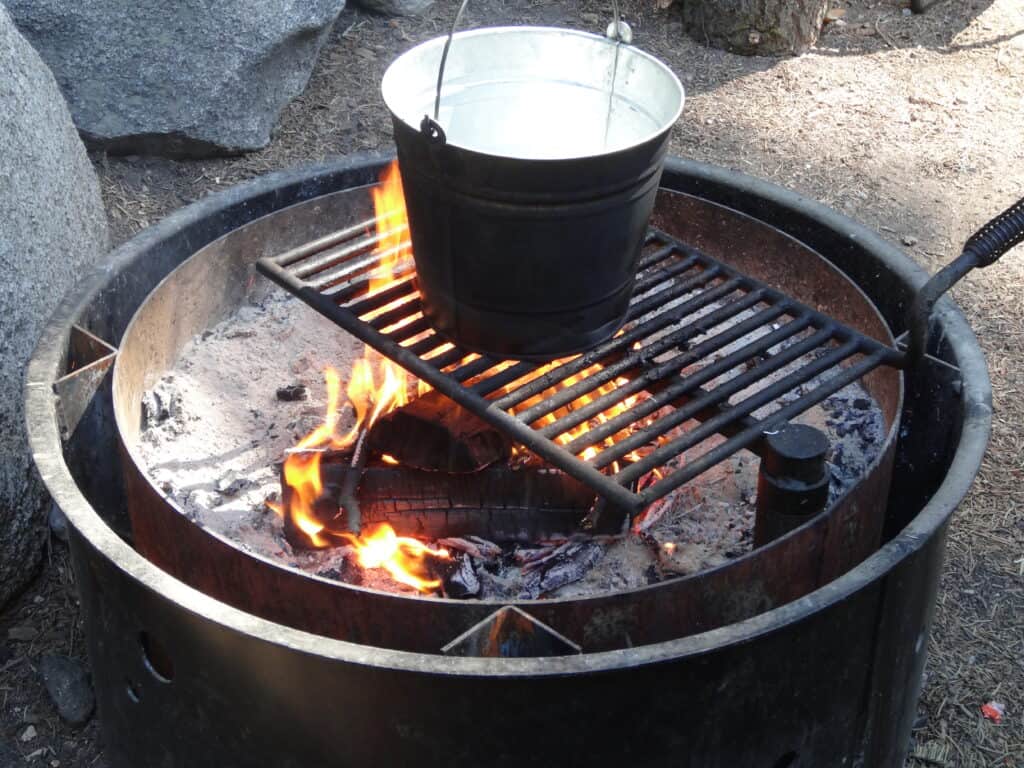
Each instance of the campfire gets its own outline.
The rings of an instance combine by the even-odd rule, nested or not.
[[[915,290],[908,262],[847,221],[725,171],[673,162],[641,255],[636,293],[622,333],[567,361],[509,363],[448,346],[419,318],[411,264],[396,264],[391,287],[369,293],[382,248],[369,216],[366,186],[384,167],[364,160],[259,182],[191,209],[115,257],[100,292],[91,283],[57,316],[31,369],[29,423],[43,476],[68,514],[90,650],[110,744],[125,744],[124,764],[275,758],[318,764],[335,759],[339,734],[371,763],[383,745],[393,761],[485,763],[497,751],[520,763],[537,750],[521,733],[575,711],[586,728],[556,746],[556,761],[658,762],[683,750],[696,763],[848,763],[904,749],[917,677],[946,523],[981,459],[988,413],[983,363],[964,322],[946,313],[934,318],[944,346],[905,371],[856,367],[875,352],[866,344],[839,360],[863,334],[895,344],[870,296],[892,320]],[[420,470],[409,425],[419,422],[439,441],[469,433],[500,437],[472,444],[498,455],[481,469],[453,471],[476,455],[469,449],[428,453],[443,469]],[[273,462],[295,456],[294,490],[304,494],[309,550],[286,540],[292,489]],[[380,355],[409,373],[404,406],[348,392],[362,377],[377,394],[388,377]],[[105,389],[90,362],[79,325],[116,342],[113,382]],[[826,435],[827,451],[789,451],[787,425],[801,418]],[[709,701],[719,722],[768,723],[742,738],[701,739]],[[603,501],[634,526],[605,533],[582,524]],[[808,499],[828,485],[827,508],[810,519],[790,490],[801,479]],[[626,740],[608,724],[633,721],[638,700],[662,704]],[[358,532],[341,497],[354,476]],[[496,706],[502,717],[475,719],[470,740],[455,727]],[[281,292],[252,274],[279,265]],[[776,524],[762,547],[753,538],[764,516]],[[336,730],[322,728],[325,711],[347,713]],[[126,509],[132,519],[128,543],[116,537]],[[799,238],[837,253],[830,265]],[[359,706],[368,689],[384,696],[373,706]],[[635,395],[637,401],[615,416],[608,410]],[[281,516],[264,505],[273,490]]]
[[[561,533],[568,537],[597,503],[594,494],[434,390],[427,382],[410,376],[403,368],[367,347],[362,358],[355,362],[347,385],[333,366],[324,371],[327,399],[323,422],[288,451],[281,467],[282,501],[267,504],[282,517],[289,542],[299,549],[351,548],[360,567],[383,569],[397,582],[426,593],[442,589],[442,580],[430,574],[451,569],[452,553],[411,536],[399,535],[389,522],[372,523],[362,531],[362,506],[372,512],[375,502],[384,501],[411,476],[419,480],[426,499],[452,485],[475,487],[480,507],[503,508],[521,496],[524,507],[540,492],[545,499],[568,497],[571,521]],[[378,265],[367,277],[367,299],[386,294],[411,277],[403,269],[411,256],[401,177],[396,162],[391,162],[372,191]],[[593,427],[605,424],[634,405],[642,395],[633,395],[554,436],[558,445],[571,446]],[[543,415],[535,424],[546,428],[630,381],[617,377]],[[522,412],[604,370],[597,362],[520,402],[512,412]],[[514,387],[538,380],[574,358],[565,358],[543,365],[495,391],[493,398],[508,393]],[[410,300],[408,296],[385,303],[360,317],[368,322],[401,309]],[[497,549],[491,542],[455,539],[457,547],[477,553]],[[423,320],[422,312],[414,312],[381,329],[388,333]],[[640,459],[642,452],[634,449],[609,465],[615,474],[623,463]],[[341,411],[347,406],[355,416],[353,426],[343,431],[339,429]],[[473,352],[450,363],[448,368],[470,365],[482,358]],[[586,461],[597,455],[599,448],[591,444],[578,453]],[[452,343],[433,349],[427,360],[452,351]],[[430,331],[407,337],[401,345],[412,347]],[[599,444],[610,447],[624,430],[602,438]],[[515,366],[515,360],[498,365],[502,372]],[[634,524],[639,531],[643,515]],[[523,538],[524,529],[511,538]],[[650,475],[662,477],[657,468]]]
[[[335,367],[325,369],[326,401],[322,422],[287,451],[280,469],[281,499],[267,504],[281,516],[286,539],[296,551],[334,550],[344,563],[344,579],[362,580],[369,569],[384,575],[397,587],[461,598],[503,593],[536,598],[585,578],[599,561],[609,559],[612,569],[644,572],[648,581],[690,573],[739,555],[752,545],[756,463],[733,456],[699,485],[656,495],[650,492],[677,471],[707,463],[706,452],[722,450],[724,440],[716,437],[655,462],[688,434],[704,430],[697,408],[684,420],[690,398],[678,399],[679,387],[666,373],[683,358],[682,372],[734,391],[760,360],[766,377],[753,391],[793,373],[824,336],[791,312],[790,324],[776,324],[753,334],[759,351],[750,352],[750,329],[764,324],[755,301],[725,302],[733,283],[712,284],[700,307],[690,289],[712,269],[690,278],[686,262],[659,267],[669,277],[684,276],[683,290],[670,288],[645,300],[652,309],[621,329],[603,349],[537,364],[489,359],[438,340],[418,305],[401,178],[394,161],[372,189],[371,258],[339,281],[328,258],[317,264],[329,277],[316,279],[339,299],[358,287],[355,316],[439,370],[551,440],[551,444],[612,479],[631,473],[625,488],[649,502],[631,510],[603,500],[594,489],[367,344],[344,381]],[[871,402],[864,391],[855,384],[828,400],[816,421],[831,423],[836,497],[845,471],[858,472],[883,434],[876,407],[860,415],[862,433],[871,438],[859,448],[860,462],[845,454],[841,432],[855,401]],[[697,325],[685,338],[667,329],[657,299],[696,312]],[[823,451],[818,459],[816,510],[827,501],[830,485]],[[706,529],[718,525],[730,531],[709,547]],[[732,362],[748,359],[746,375],[727,374]],[[485,567],[498,576],[499,586],[479,584]],[[707,341],[722,315],[731,330]],[[637,334],[636,326],[654,325],[654,335]],[[761,527],[779,536],[790,524]],[[720,483],[728,491],[708,493],[708,483]],[[643,375],[646,364],[657,366],[660,376]],[[705,348],[718,353],[707,359],[696,353]],[[601,583],[611,577],[601,571],[592,578]],[[689,523],[679,523],[680,510],[687,510]],[[661,419],[670,425],[650,434]],[[389,588],[376,577],[369,578],[378,587]],[[668,512],[672,524],[658,526]],[[626,582],[639,585],[635,572]]]

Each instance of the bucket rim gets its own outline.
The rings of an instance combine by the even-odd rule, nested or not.
[[[606,158],[661,140],[675,125],[682,113],[686,100],[685,89],[675,72],[663,61],[640,48],[629,44],[630,53],[645,61],[666,78],[670,86],[678,96],[678,102],[669,119],[659,121],[658,128],[602,153],[572,153],[555,157],[539,157],[513,153],[497,153],[476,148],[454,141],[446,141],[447,145],[462,151],[490,158],[538,163],[554,163]],[[444,47],[448,36],[444,35],[420,43],[401,54],[389,64],[381,80],[381,96],[392,117],[414,132],[420,133],[420,126],[403,117],[399,107],[395,84],[404,63],[427,51]],[[452,35],[453,47],[457,41],[487,36],[524,35],[553,35],[579,38],[603,45],[612,46],[621,44],[602,35],[570,28],[526,25],[507,25],[464,30]]]

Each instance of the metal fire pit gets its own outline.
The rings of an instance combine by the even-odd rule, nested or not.
[[[583,647],[554,620],[532,625],[510,607],[488,625],[499,629],[527,622],[551,657],[477,658],[415,652],[323,637],[246,613],[165,573],[128,544],[123,480],[133,478],[133,464],[120,461],[109,370],[114,346],[121,349],[130,319],[163,279],[198,250],[266,214],[297,205],[270,235],[256,226],[238,236],[258,254],[272,253],[329,208],[332,193],[374,182],[385,158],[364,157],[258,179],[179,211],[112,254],[58,310],[41,341],[28,373],[28,428],[40,473],[71,522],[71,544],[108,755],[115,766],[519,765],[528,760],[546,764],[742,766],[902,765],[914,714],[948,519],[977,471],[990,428],[990,391],[984,363],[970,329],[950,301],[940,302],[931,358],[907,376],[891,493],[882,519],[883,546],[801,597],[756,603],[715,629],[682,636],[670,621],[628,647]],[[790,265],[809,249],[822,253],[864,291],[894,331],[900,332],[908,301],[926,277],[900,253],[851,221],[779,188],[708,166],[672,160],[667,164],[656,226],[767,281],[780,266],[743,261],[763,244],[752,230],[736,230],[737,212],[795,239]],[[395,598],[360,620],[363,626],[405,622],[417,633],[448,610],[438,600]],[[594,627],[642,627],[648,616],[639,600],[590,614]],[[196,302],[185,293],[161,333],[187,339]],[[449,652],[480,653],[470,621],[458,627],[470,637],[449,634]],[[241,289],[251,272],[235,264],[226,271]],[[802,301],[824,304],[809,279]],[[222,542],[227,581],[235,551]],[[216,577],[206,572],[203,590],[217,592]],[[181,532],[170,526],[161,535],[172,541]],[[749,581],[737,595],[755,594]],[[155,357],[174,346],[154,345]],[[477,613],[485,621],[497,605]],[[139,354],[138,366],[155,365]]]
[[[346,242],[298,262],[320,267],[308,280],[371,266],[378,257],[366,250],[370,190],[357,186],[288,207],[240,227],[201,249],[165,278],[143,302],[121,338],[112,386],[115,417],[120,431],[128,505],[135,547],[151,561],[195,588],[250,613],[318,634],[390,649],[435,653],[504,606],[514,606],[592,652],[659,642],[726,625],[802,597],[858,564],[879,545],[894,452],[901,396],[900,371],[875,366],[895,354],[887,326],[859,289],[810,249],[755,220],[690,196],[663,189],[656,208],[663,231],[683,227],[706,232],[705,246],[744,267],[775,271],[785,296],[736,272],[734,268],[655,232],[650,239],[631,312],[638,320],[621,336],[562,366],[494,401],[462,398],[462,403],[499,427],[511,423],[521,427],[510,435],[600,493],[619,491],[609,499],[634,513],[729,454],[753,443],[783,417],[752,418],[751,412],[799,386],[807,390],[775,412],[792,416],[860,377],[882,409],[886,435],[865,475],[836,504],[793,532],[713,569],[635,589],[613,589],[581,599],[513,600],[456,600],[392,594],[321,578],[258,555],[195,524],[153,479],[137,451],[143,395],[179,358],[183,343],[213,327],[266,282],[251,273],[256,258],[321,244],[334,228],[360,233],[356,246]],[[636,380],[673,407],[668,414],[584,463],[527,427],[537,416],[509,418],[503,401],[525,399],[549,377],[557,381],[615,353],[622,346],[626,354],[593,379],[639,368]],[[486,357],[460,366],[466,351],[457,347],[424,361],[414,355],[439,350],[445,339],[434,332],[412,346],[399,348],[396,339],[418,327],[413,322],[388,335],[379,350],[397,355],[406,367],[456,399],[471,388],[456,383],[478,374],[472,392],[491,392],[537,366],[523,361],[501,371]],[[641,466],[665,468],[666,476],[637,495],[597,470],[643,442],[694,416],[705,423],[663,444],[647,458],[623,468],[623,475]],[[347,296],[344,313],[352,319],[410,294],[409,279],[369,299],[361,297],[361,280],[339,283],[330,298],[311,287],[296,289],[336,309],[335,300]],[[766,334],[728,355],[684,378],[679,371],[707,363],[714,348],[749,326]],[[418,533],[419,516],[411,509],[385,519],[403,533]],[[371,322],[382,329],[409,315],[408,302],[375,317]],[[677,350],[668,362],[638,363],[643,350],[673,349]],[[738,369],[751,359],[759,363],[716,387],[712,371]],[[659,455],[677,456],[685,446],[693,449],[684,466],[671,472]],[[745,394],[771,370],[786,370],[786,376],[752,394]],[[773,356],[757,357],[785,337],[797,342]],[[723,306],[693,321],[693,311],[717,298]],[[350,322],[345,328],[369,343],[364,324]],[[687,340],[709,328],[707,340],[689,347]],[[623,521],[606,508],[597,523]],[[552,398],[526,410],[543,415]],[[822,383],[809,382],[821,370],[832,376]],[[339,265],[331,252],[349,254]],[[650,329],[666,322],[661,337]],[[583,436],[587,440],[616,419]],[[459,517],[485,513],[458,510]],[[716,445],[716,432],[729,436]],[[740,323],[744,308],[753,315]],[[542,518],[544,509],[525,514]],[[608,397],[625,397],[619,388]]]

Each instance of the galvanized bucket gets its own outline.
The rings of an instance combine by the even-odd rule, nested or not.
[[[535,27],[486,28],[433,39],[403,54],[385,71],[382,94],[392,115],[419,285],[427,317],[440,332],[467,349],[503,358],[551,359],[581,351],[610,337],[623,324],[631,299],[642,241],[657,191],[670,129],[682,111],[683,87],[665,64],[627,44],[626,27],[615,20],[607,37],[571,30]]]

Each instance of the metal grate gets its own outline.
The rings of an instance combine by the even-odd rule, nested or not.
[[[260,259],[257,269],[340,326],[547,461],[591,487],[607,501],[634,514],[745,447],[756,450],[765,430],[799,415],[880,365],[900,365],[901,353],[838,322],[654,229],[645,240],[636,289],[625,325],[616,337],[587,352],[550,364],[489,358],[462,350],[434,332],[422,314],[408,242],[378,254],[380,240],[369,221],[337,232],[274,257]],[[397,260],[389,269],[393,283],[371,293],[370,278],[381,274],[384,259]],[[684,452],[685,465],[673,466]]]

